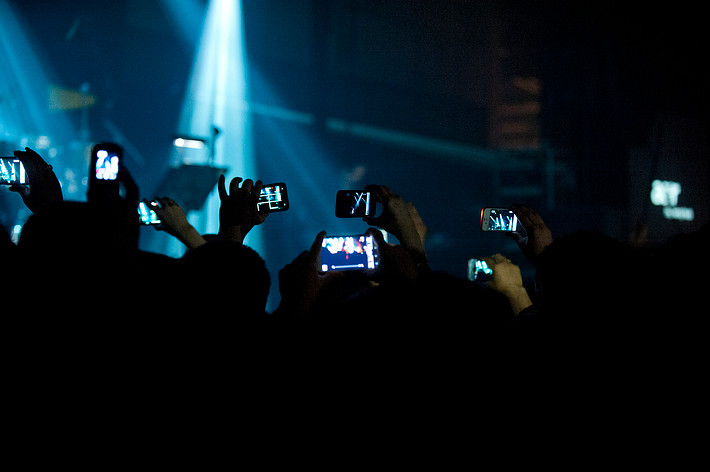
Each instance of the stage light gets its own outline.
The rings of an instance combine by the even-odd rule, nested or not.
[[[205,141],[213,158],[202,152],[202,163],[228,168],[227,182],[234,177],[273,179],[269,182],[286,181],[294,204],[288,214],[272,215],[264,225],[257,226],[250,231],[245,243],[259,252],[272,269],[272,289],[267,310],[274,310],[278,304],[278,269],[292,260],[294,253],[310,246],[317,232],[325,228],[332,234],[354,234],[362,231],[362,221],[334,218],[332,197],[341,187],[342,173],[320,142],[316,127],[317,121],[313,114],[289,108],[276,89],[246,60],[241,5],[237,0],[211,0],[206,9],[203,26],[176,133],[177,137],[209,137]],[[214,191],[201,212],[189,212],[190,221],[201,233],[216,233],[218,229],[219,199]],[[256,116],[259,121],[260,139],[268,140],[268,160],[257,165],[253,147],[252,126]],[[289,233],[289,243],[284,246],[282,236],[267,241],[268,230],[275,228]],[[180,163],[180,156],[190,150],[175,147],[175,163]],[[251,101],[250,90],[259,94],[259,100]],[[188,0],[176,0],[174,4],[182,4]],[[174,1],[163,0],[166,7]],[[218,138],[212,131],[219,128]],[[177,7],[172,15],[180,14]]]
[[[178,128],[178,136],[183,138],[182,144],[188,143],[185,138],[191,136],[210,136],[209,142],[203,140],[203,145],[209,144],[209,154],[204,156],[205,164],[228,168],[227,181],[236,176],[247,178],[257,178],[252,148],[250,122],[247,108],[247,68],[242,24],[241,3],[237,0],[211,0],[207,8],[203,26]],[[194,217],[194,224],[203,232],[215,234],[218,230],[219,198],[214,190],[206,202],[202,216]],[[258,252],[261,246],[259,230],[251,231],[246,242]],[[176,161],[180,161],[180,156],[176,154]]]
[[[178,137],[174,139],[173,143],[175,147],[184,148],[195,149],[199,150],[205,148],[205,139],[182,137]]]
[[[664,218],[672,220],[693,221],[695,216],[694,209],[689,207],[679,207],[678,205],[682,187],[680,183],[672,181],[665,181],[656,179],[652,183],[650,198],[653,205],[663,207],[663,214]]]
[[[278,174],[287,176],[294,191],[298,193],[300,205],[308,209],[309,216],[293,236],[294,240],[304,247],[309,247],[315,234],[322,229],[343,234],[356,232],[360,229],[350,219],[332,218],[334,208],[332,199],[338,190],[342,189],[342,173],[332,156],[328,154],[319,139],[314,126],[316,120],[313,115],[302,112],[292,111],[266,114],[261,111],[287,110],[284,106],[284,100],[257,68],[252,67],[249,74],[256,88],[258,84],[261,99],[270,105],[251,105],[249,110],[254,109],[253,113],[264,116],[260,121],[260,139],[267,140],[276,151],[270,158],[269,165],[278,170]],[[323,197],[330,194],[330,198]]]
[[[0,16],[1,20],[0,35],[0,145],[4,153],[29,147],[39,152],[42,156],[53,168],[63,187],[64,197],[68,199],[74,197],[70,183],[66,177],[72,164],[70,145],[76,139],[76,134],[64,110],[50,108],[49,93],[53,82],[51,70],[40,58],[32,44],[31,34],[33,30],[23,25],[20,15],[16,14],[14,4],[20,3],[0,0]],[[17,234],[30,214],[17,207],[6,207],[0,202],[3,223],[13,228],[12,237],[16,240]]]
[[[40,145],[44,148],[49,147],[50,140],[59,137],[63,140],[69,141],[74,135],[68,120],[63,113],[50,113],[47,101],[51,83],[47,69],[39,60],[28,39],[24,28],[10,5],[4,0],[0,0],[0,16],[2,23],[0,30],[0,101],[0,135],[5,139],[18,142],[23,138],[28,138],[36,147],[35,140],[39,139]]]

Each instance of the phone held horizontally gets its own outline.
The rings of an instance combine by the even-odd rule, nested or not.
[[[282,183],[275,183],[262,186],[262,187],[259,199],[257,203],[257,213],[261,214],[274,212],[285,211],[289,209],[289,203],[287,189],[285,183],[281,182]]]
[[[468,260],[468,279],[472,281],[479,282],[485,282],[491,280],[493,272],[491,268],[488,265],[486,261],[481,259],[472,258]]]
[[[157,200],[149,201],[144,200],[139,203],[137,211],[138,212],[139,222],[144,225],[160,225],[162,222],[154,210],[154,208],[160,208],[160,204]]]
[[[323,239],[320,255],[320,262],[321,272],[349,270],[373,270],[378,268],[379,264],[379,258],[378,249],[372,236],[368,234],[363,235],[337,236],[330,236]]]
[[[7,185],[12,185],[17,184],[24,185],[28,184],[27,176],[23,165],[21,161],[14,157],[0,157],[0,184]]]
[[[92,157],[94,165],[95,179],[99,181],[114,181],[118,178],[120,162],[122,155],[122,148],[112,143],[103,143],[95,146],[93,150]]]
[[[336,194],[335,216],[339,218],[354,218],[359,217],[374,216],[375,210],[375,200],[370,191],[360,190],[339,190]]]
[[[481,211],[481,230],[486,231],[491,231],[514,232],[517,230],[519,221],[513,210],[504,208],[483,208]]]

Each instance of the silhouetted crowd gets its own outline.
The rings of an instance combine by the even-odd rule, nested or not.
[[[708,259],[708,225],[697,233],[680,235],[658,248],[639,248],[596,233],[579,232],[555,239],[538,212],[524,205],[511,205],[525,232],[511,234],[536,269],[534,294],[525,289],[519,268],[501,253],[485,259],[492,272],[489,282],[479,283],[430,270],[425,249],[426,227],[414,206],[385,186],[367,186],[384,208],[380,216],[363,218],[368,224],[396,237],[398,244],[385,242],[381,231],[368,229],[379,250],[378,270],[320,272],[320,253],[325,231],[316,235],[313,244],[279,271],[280,305],[272,314],[265,311],[271,283],[264,259],[242,241],[253,227],[264,222],[267,215],[255,211],[262,183],[236,178],[227,184],[223,175],[217,183],[220,200],[218,235],[201,235],[190,225],[182,208],[170,198],[160,198],[154,209],[162,222],[160,228],[179,239],[187,248],[185,256],[178,258],[138,250],[138,188],[124,166],[110,185],[91,177],[86,202],[63,201],[60,185],[50,166],[32,149],[15,152],[26,168],[30,185],[11,185],[33,213],[24,226],[17,246],[2,229],[4,332],[36,342],[40,339],[71,349],[75,342],[117,343],[130,350],[130,345],[189,346],[223,346],[258,336],[287,345],[373,348],[422,352],[455,346],[463,353],[467,346],[501,340],[544,349],[550,345],[589,349],[601,355],[608,349],[652,351],[661,359],[665,350],[692,347],[704,325]]]
[[[98,181],[91,171],[86,202],[64,201],[58,179],[40,155],[28,149],[14,153],[26,167],[30,185],[11,185],[31,211],[16,245],[2,229],[1,260],[3,369],[14,448],[29,459],[37,454],[52,462],[132,457],[144,449],[183,463],[185,455],[166,452],[171,445],[197,454],[197,447],[232,452],[233,429],[240,429],[271,448],[275,437],[292,439],[322,424],[329,443],[344,443],[340,431],[349,430],[349,437],[389,444],[393,434],[442,461],[438,447],[469,453],[467,427],[510,448],[511,435],[572,460],[616,461],[620,450],[628,460],[654,460],[676,442],[685,447],[695,435],[684,420],[695,418],[704,403],[705,320],[708,256],[708,225],[697,233],[680,235],[661,247],[641,248],[583,231],[555,238],[539,213],[526,205],[511,205],[525,232],[510,233],[536,269],[534,291],[525,288],[519,268],[501,253],[484,259],[492,272],[487,282],[473,281],[431,270],[425,249],[426,227],[415,208],[386,186],[367,186],[383,207],[379,216],[364,217],[379,251],[378,269],[321,272],[320,256],[325,231],[279,272],[280,305],[271,314],[265,310],[272,283],[263,258],[242,242],[250,230],[268,217],[256,211],[262,182],[220,177],[217,184],[220,201],[218,234],[202,235],[190,225],[182,208],[170,198],[159,198],[153,206],[163,229],[188,248],[180,259],[138,250],[138,187],[123,166],[113,182]],[[376,227],[398,240],[392,245]],[[204,465],[205,452],[195,459]],[[678,454],[665,454],[675,463]]]

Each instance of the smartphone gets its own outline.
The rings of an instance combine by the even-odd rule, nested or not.
[[[122,148],[116,144],[110,143],[104,143],[95,145],[92,151],[92,156],[93,170],[96,180],[101,181],[115,181],[118,177],[120,162],[122,155]]]
[[[472,281],[481,282],[485,282],[491,280],[493,272],[492,270],[485,261],[481,259],[472,258],[468,260],[468,279]]]
[[[515,232],[518,227],[518,219],[513,210],[502,208],[483,208],[481,211],[481,229],[484,231],[494,231]]]
[[[156,213],[153,208],[160,207],[159,201],[152,201],[148,202],[144,200],[139,203],[137,211],[138,212],[139,222],[144,225],[157,225],[161,224],[161,221]]]
[[[336,194],[335,216],[341,218],[346,218],[374,216],[375,210],[375,200],[371,192],[362,190],[339,190]]]
[[[274,183],[262,186],[259,199],[257,203],[257,213],[268,213],[289,210],[289,203],[287,189],[285,183]]]
[[[14,157],[2,157],[0,160],[0,184],[9,185],[18,184],[25,185],[29,183],[27,177],[24,166],[20,160]]]
[[[336,236],[324,237],[320,255],[320,260],[321,272],[352,270],[358,270],[377,269],[379,265],[379,256],[377,247],[373,238],[371,235],[356,235],[352,236]]]

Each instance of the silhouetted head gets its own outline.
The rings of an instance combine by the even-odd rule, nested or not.
[[[185,274],[186,290],[194,289],[191,299],[203,298],[206,304],[225,309],[230,313],[220,313],[239,315],[243,313],[264,314],[270,286],[270,277],[264,261],[256,251],[240,243],[229,241],[214,241],[203,245],[190,252],[183,258]]]
[[[92,210],[88,204],[83,202],[64,201],[47,209],[35,213],[28,219],[23,228],[18,246],[26,260],[35,265],[43,266],[54,271],[67,268],[84,269],[124,264],[130,256],[127,252],[127,247],[110,216]]]

